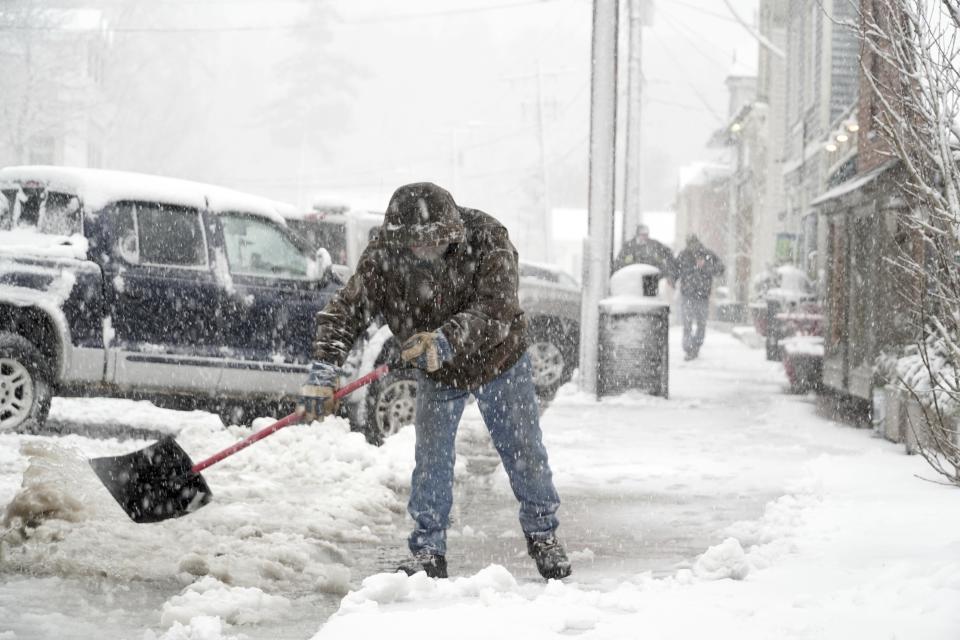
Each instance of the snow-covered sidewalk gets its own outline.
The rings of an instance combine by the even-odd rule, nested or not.
[[[785,395],[783,369],[724,333],[710,332],[699,361],[673,363],[670,400],[633,395],[596,401],[568,386],[543,417],[545,438],[561,496],[561,533],[574,560],[574,575],[562,583],[538,580],[515,521],[516,506],[501,468],[493,467],[477,414],[469,410],[462,426],[457,495],[450,545],[451,581],[381,572],[401,554],[408,524],[403,510],[412,462],[412,433],[405,431],[377,450],[339,421],[290,428],[205,472],[216,499],[187,518],[149,526],[130,523],[85,466],[85,458],[137,449],[148,441],[84,436],[109,418],[113,437],[127,427],[174,432],[185,449],[197,456],[217,450],[243,434],[209,414],[162,411],[144,403],[102,400],[56,400],[53,417],[80,433],[64,436],[0,435],[0,506],[11,504],[0,544],[0,639],[109,637],[214,640],[220,638],[421,638],[426,634],[467,638],[554,638],[573,634],[591,638],[957,638],[960,621],[960,492],[916,478],[932,476],[920,458],[904,456],[902,448],[818,415],[814,398]]]
[[[904,456],[902,448],[873,437],[870,432],[833,423],[817,414],[814,399],[785,395],[782,368],[723,334],[711,333],[700,360],[675,366],[671,401],[640,397],[609,399],[599,402],[575,394],[562,398],[545,416],[544,429],[561,491],[619,498],[624,517],[636,525],[636,546],[620,553],[641,555],[651,549],[643,540],[672,523],[649,521],[635,496],[724,496],[727,502],[777,492],[757,517],[715,529],[716,542],[665,577],[646,572],[623,576],[608,557],[589,548],[605,527],[625,526],[602,515],[588,526],[566,527],[564,534],[578,561],[571,579],[546,585],[518,578],[496,563],[471,576],[442,581],[391,574],[372,576],[344,599],[339,610],[314,639],[373,637],[421,638],[425,629],[449,629],[459,638],[558,638],[573,635],[586,638],[864,638],[955,639],[960,630],[960,491],[918,479],[932,476],[920,458]],[[687,514],[700,519],[707,530],[712,513]]]

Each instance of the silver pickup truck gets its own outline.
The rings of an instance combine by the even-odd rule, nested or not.
[[[0,430],[37,428],[44,422],[53,394],[145,398],[173,408],[202,408],[218,412],[229,423],[288,410],[308,370],[315,315],[342,285],[326,252],[312,249],[287,227],[280,213],[286,206],[271,201],[209,185],[129,173],[55,167],[11,167],[0,172]]]

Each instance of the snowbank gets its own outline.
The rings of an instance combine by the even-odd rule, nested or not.
[[[413,432],[405,429],[379,448],[370,446],[341,419],[329,419],[322,424],[291,426],[203,472],[214,494],[212,503],[187,517],[150,525],[131,523],[88,466],[87,458],[125,453],[145,446],[149,441],[90,440],[76,436],[62,436],[56,444],[40,444],[28,436],[0,433],[0,452],[11,452],[10,461],[0,454],[0,469],[28,459],[20,488],[0,486],[6,509],[0,512],[7,528],[0,540],[0,568],[32,574],[79,578],[106,575],[121,581],[177,582],[184,590],[172,596],[162,608],[163,625],[171,625],[172,637],[221,637],[182,629],[173,633],[173,624],[198,625],[196,618],[213,617],[228,625],[265,624],[283,617],[290,604],[277,593],[304,592],[346,594],[351,578],[351,542],[378,542],[375,526],[391,530],[393,518],[405,509],[397,490],[408,484],[413,462]],[[178,443],[196,459],[224,448],[250,432],[239,427],[224,428],[214,416],[198,412],[177,434]],[[269,419],[259,419],[256,428],[262,428]]]

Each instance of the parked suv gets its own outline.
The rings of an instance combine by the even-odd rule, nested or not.
[[[137,174],[56,167],[14,167],[0,170],[0,385],[0,430],[35,427],[44,422],[52,395],[101,395],[150,399],[166,406],[217,410],[228,422],[289,410],[308,369],[315,316],[343,282],[332,272],[328,253],[314,250],[287,227],[281,213],[288,212],[286,205],[213,186]]]
[[[519,298],[528,320],[528,343],[538,395],[543,403],[552,399],[560,386],[570,379],[578,361],[581,288],[572,277],[554,266],[529,263],[520,261]],[[382,213],[326,197],[307,213],[285,213],[289,225],[317,248],[326,243],[334,257],[334,271],[347,277],[355,270],[360,255],[383,221]],[[345,400],[352,423],[361,427],[370,441],[378,443],[404,425],[414,422],[416,383],[415,373],[396,367],[389,375]],[[373,326],[368,332],[345,367],[349,376],[360,375],[383,363],[399,365],[399,350],[388,328]]]

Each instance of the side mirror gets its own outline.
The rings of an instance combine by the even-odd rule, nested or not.
[[[321,247],[316,250],[311,266],[312,267],[310,275],[312,279],[318,280],[324,280],[331,269],[333,264],[332,259],[326,248]]]

